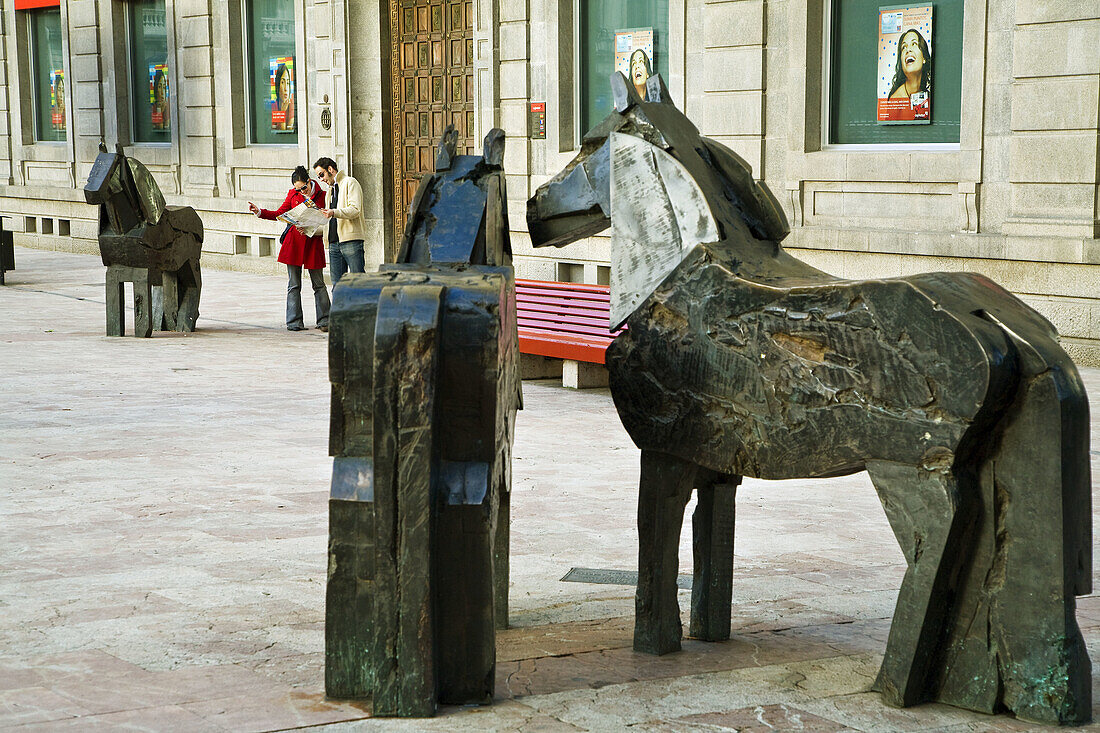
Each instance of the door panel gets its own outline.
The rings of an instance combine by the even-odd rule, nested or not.
[[[466,0],[390,0],[393,89],[393,158],[394,226],[398,238],[404,229],[409,205],[422,177],[434,171],[435,149],[446,124],[453,124],[459,135],[457,150],[458,154],[469,154],[478,148],[474,137],[473,75],[472,43],[473,3]]]

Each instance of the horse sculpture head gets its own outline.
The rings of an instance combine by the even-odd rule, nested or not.
[[[610,79],[616,108],[584,137],[580,153],[559,174],[538,188],[528,203],[528,224],[534,246],[563,246],[606,229],[613,221],[611,250],[612,322],[620,325],[686,255],[697,246],[726,244],[734,248],[737,257],[750,265],[781,255],[779,243],[790,231],[780,205],[765,184],[755,181],[748,163],[720,143],[701,136],[697,128],[675,107],[659,74],[647,80],[647,101],[643,101],[621,73],[614,73]]]
[[[142,224],[158,224],[167,207],[165,200],[155,180],[145,166],[138,160],[126,157],[120,145],[113,154],[101,143],[100,150],[89,176],[84,192],[87,203],[101,206],[100,233],[126,234]]]
[[[396,261],[400,264],[510,266],[512,256],[509,236],[503,163],[505,136],[503,130],[494,127],[485,137],[482,155],[456,155],[458,134],[453,126],[448,126],[437,149],[434,174],[422,181],[409,207],[409,214]]]

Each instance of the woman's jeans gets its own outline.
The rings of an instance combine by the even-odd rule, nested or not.
[[[331,281],[334,287],[343,275],[348,272],[357,273],[364,273],[364,240],[350,240],[329,244],[329,261]]]
[[[288,328],[295,327],[304,328],[301,296],[302,274],[302,266],[287,265],[288,277],[286,312],[286,324]],[[317,326],[326,326],[329,319],[330,301],[322,269],[310,269],[309,273],[314,295]]]

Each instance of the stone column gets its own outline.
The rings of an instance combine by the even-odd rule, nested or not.
[[[178,141],[181,158],[180,182],[181,192],[193,196],[219,196],[219,191],[216,177],[216,168],[219,164],[216,149],[216,119],[217,109],[214,105],[213,9],[209,0],[175,0],[167,4],[169,13],[174,9],[176,52],[171,54],[173,39],[169,38],[169,57],[175,59],[179,67],[175,75],[178,82],[175,102],[172,109],[178,116],[173,125],[178,125],[178,131],[172,134]],[[222,73],[235,73],[230,69],[224,69]]]

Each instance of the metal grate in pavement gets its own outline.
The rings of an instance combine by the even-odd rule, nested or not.
[[[573,567],[561,578],[561,582],[575,582],[582,583],[636,586],[638,579],[637,571],[609,569],[598,569]],[[677,575],[677,587],[689,591],[692,587],[692,577],[688,575]]]

